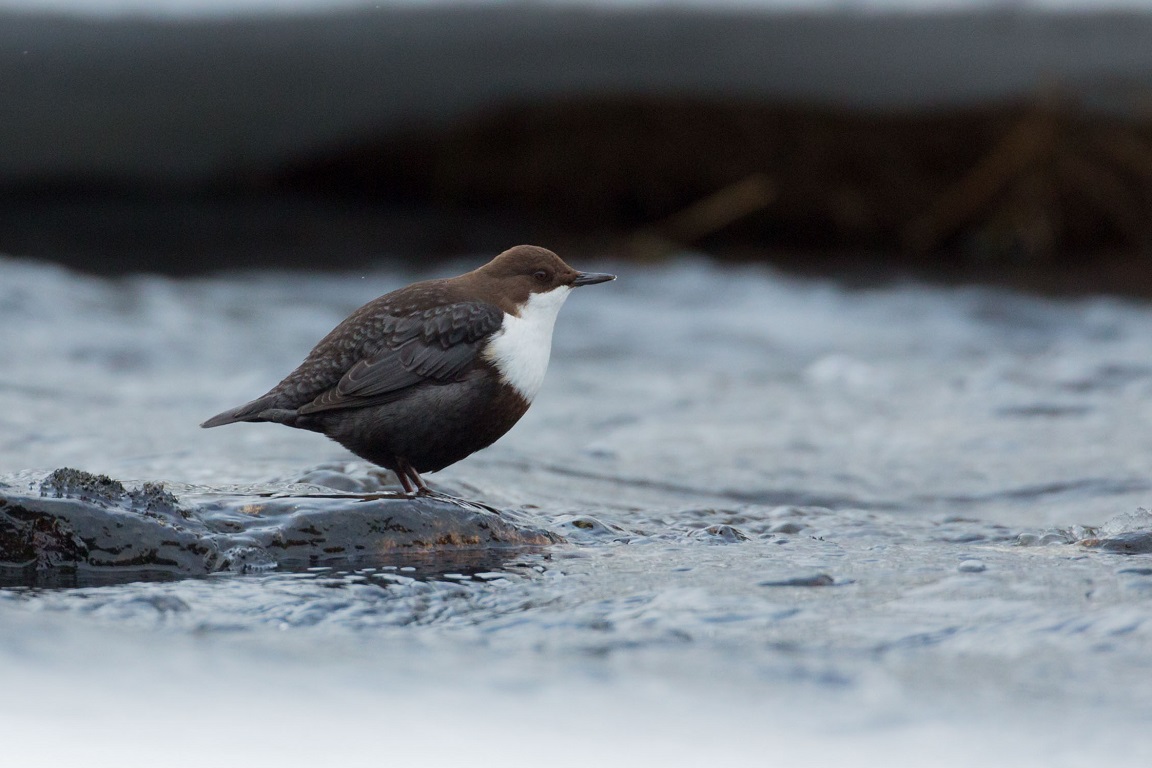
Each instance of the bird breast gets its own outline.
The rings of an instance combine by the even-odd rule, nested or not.
[[[483,353],[485,358],[494,365],[505,383],[511,386],[530,403],[541,387],[549,362],[553,329],[558,312],[571,291],[570,287],[562,286],[545,293],[533,293],[521,308],[519,316],[505,313],[501,327],[492,337]]]

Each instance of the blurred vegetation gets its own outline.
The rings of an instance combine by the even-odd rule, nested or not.
[[[537,241],[566,252],[654,260],[691,248],[720,258],[767,261],[789,269],[880,279],[908,273],[933,279],[1000,282],[1047,291],[1111,291],[1152,296],[1152,119],[1138,110],[1102,112],[1057,99],[931,111],[881,112],[719,99],[618,96],[507,105],[468,115],[440,128],[383,133],[351,145],[331,147],[256,176],[223,179],[198,190],[83,190],[80,199],[102,201],[94,207],[75,202],[59,222],[60,189],[20,192],[24,206],[5,206],[11,219],[0,224],[10,234],[38,220],[56,235],[44,245],[51,257],[91,265],[93,247],[145,255],[120,267],[190,272],[227,266],[281,265],[344,268],[384,255],[427,258],[498,250],[517,242]]]
[[[760,249],[890,252],[908,260],[930,260],[944,255],[979,262],[1058,262],[1106,251],[1147,252],[1152,236],[1152,119],[1087,112],[1067,103],[1010,104],[934,112],[879,113],[745,102],[617,97],[507,107],[463,119],[442,131],[395,136],[337,149],[294,166],[263,182],[274,188],[415,201],[473,209],[513,209],[544,218],[559,230],[605,240],[652,229],[716,195],[762,179],[756,205],[740,194],[729,196],[739,215],[716,214],[717,227],[694,228],[687,242],[668,231],[668,240],[715,250]]]

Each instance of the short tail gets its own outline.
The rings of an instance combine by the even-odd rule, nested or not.
[[[274,398],[264,397],[223,412],[214,416],[199,425],[203,428],[210,428],[240,422],[253,422],[284,421],[283,417],[287,412],[281,409],[275,409]]]

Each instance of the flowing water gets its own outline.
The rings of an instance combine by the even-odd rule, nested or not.
[[[429,478],[442,490],[510,510],[567,541],[552,546],[374,558],[348,566],[269,568],[197,578],[0,588],[0,737],[12,764],[163,765],[806,765],[1150,765],[1152,749],[1152,516],[1140,508],[1152,502],[1152,306],[1112,299],[1046,300],[986,289],[905,285],[863,289],[687,260],[663,267],[576,264],[620,273],[620,281],[576,291],[559,317],[549,378],[528,416],[497,445]],[[200,420],[264,392],[356,305],[421,276],[395,268],[345,276],[262,272],[177,281],[147,275],[107,281],[10,258],[0,266],[0,484],[26,494],[59,466],[107,474],[131,486],[157,481],[181,498],[218,491],[270,492],[298,482],[345,489],[372,475],[367,467],[320,436],[265,424],[198,430]]]

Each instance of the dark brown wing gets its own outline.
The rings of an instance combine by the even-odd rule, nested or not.
[[[403,317],[376,318],[376,334],[380,340],[366,356],[354,363],[335,385],[299,408],[297,413],[305,415],[328,410],[360,407],[390,401],[408,388],[423,383],[445,383],[458,380],[471,366],[486,338],[499,329],[503,320],[503,312],[493,305],[473,302],[460,302],[435,307]]]

